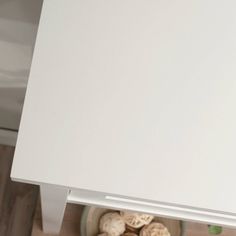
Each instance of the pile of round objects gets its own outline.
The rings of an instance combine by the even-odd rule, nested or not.
[[[101,216],[99,223],[99,232],[98,236],[171,236],[166,226],[159,222],[154,221],[154,216],[146,214],[138,213],[127,211],[121,211],[119,212],[115,211],[111,212],[105,214]]]

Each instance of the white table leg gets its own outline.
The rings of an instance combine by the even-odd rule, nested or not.
[[[43,230],[45,233],[58,234],[59,234],[61,227],[62,222],[67,201],[67,198],[69,190],[66,188],[58,187],[51,185],[41,185],[40,188],[41,200],[42,216],[42,220]]]

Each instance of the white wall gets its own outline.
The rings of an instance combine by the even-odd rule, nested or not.
[[[19,125],[21,112],[26,88],[31,61],[35,39],[36,38],[37,28],[41,10],[42,0],[0,0],[0,128],[3,128],[17,130]]]

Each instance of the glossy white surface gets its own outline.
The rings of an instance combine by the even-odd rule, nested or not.
[[[235,1],[205,0],[156,1],[132,0],[113,1],[51,0],[45,2],[36,47],[12,172],[12,178],[22,181],[40,183],[40,182],[113,194],[134,198],[193,208],[236,214],[236,191],[234,191],[235,165],[236,113],[235,109],[236,93],[236,28]]]

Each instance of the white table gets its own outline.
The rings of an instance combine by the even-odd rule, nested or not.
[[[236,226],[236,192],[234,188],[236,158],[236,65],[236,2],[228,0],[181,0],[177,1],[135,0],[87,0],[45,0],[42,12],[31,71],[11,176],[15,180],[37,184],[41,186],[43,225],[45,232],[59,232],[66,202],[73,202],[146,212],[164,216],[229,226]]]

